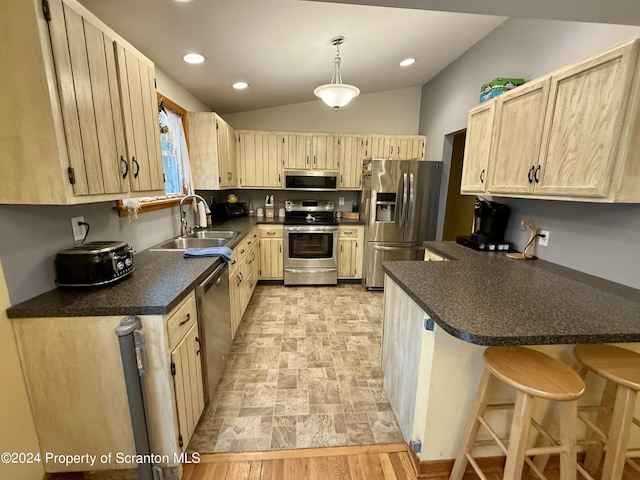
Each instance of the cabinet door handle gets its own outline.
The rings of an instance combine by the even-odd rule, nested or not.
[[[179,326],[181,326],[189,322],[190,320],[190,315],[188,312],[184,321],[183,319],[183,321],[179,323]]]
[[[343,250],[343,246],[341,243],[340,247],[340,251],[342,254]]]
[[[124,156],[120,156],[120,159],[121,161],[124,165],[125,169],[123,173],[122,172],[122,177],[124,180],[127,176],[129,171],[129,165]]]
[[[282,253],[282,245],[279,245],[279,253]]]
[[[267,233],[267,235],[275,235],[276,233],[277,232],[270,231],[265,233]]]
[[[196,355],[199,355],[201,351],[201,343],[199,337],[198,338],[196,335],[195,340],[198,346],[196,353]]]
[[[533,183],[533,172],[535,171],[536,167],[535,168],[532,164],[530,169],[528,173],[527,174],[527,178],[529,179],[529,183]]]
[[[306,159],[306,163],[309,164],[309,157],[307,154]]]
[[[538,182],[539,184],[539,175],[541,167],[539,164],[535,170],[534,177],[536,185]]]
[[[136,167],[134,173],[134,178],[137,178],[139,173],[139,168],[140,170],[139,164],[136,159],[134,155],[132,158],[132,162],[135,166]]]
[[[313,161],[314,165],[317,165],[317,159],[315,154],[313,157]]]
[[[481,183],[484,183],[485,175],[485,169],[483,169],[480,174],[480,179]]]

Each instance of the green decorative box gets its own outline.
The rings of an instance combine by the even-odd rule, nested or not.
[[[497,96],[504,92],[514,88],[525,83],[523,78],[507,78],[499,77],[481,86],[480,103]]]

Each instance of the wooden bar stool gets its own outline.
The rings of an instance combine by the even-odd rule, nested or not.
[[[591,475],[596,475],[599,468],[604,446],[607,446],[601,479],[606,480],[618,480],[622,478],[626,460],[640,477],[640,465],[630,459],[640,457],[640,451],[628,451],[628,442],[632,425],[640,426],[640,421],[633,416],[640,385],[640,354],[626,349],[604,344],[576,345],[573,351],[576,358],[585,368],[606,379],[605,389],[595,423],[591,422],[587,416],[579,414],[580,418],[590,427],[597,437],[596,445],[588,447],[585,462],[585,470]]]
[[[585,387],[582,379],[577,373],[562,362],[540,352],[523,347],[488,347],[484,353],[485,369],[451,475],[449,480],[462,480],[468,462],[482,478],[486,478],[471,454],[476,444],[476,438],[481,425],[486,428],[496,444],[500,447],[506,456],[503,479],[508,480],[521,480],[525,461],[540,478],[546,478],[528,457],[554,453],[560,453],[560,480],[575,480],[577,464],[576,459],[576,445],[577,399],[582,396]],[[560,417],[560,432],[558,440],[552,439],[536,422],[532,422],[533,402],[536,397],[559,402],[558,406],[562,411]],[[494,409],[510,408],[514,408],[513,418],[507,447],[484,418],[485,412]],[[516,389],[515,405],[492,405],[488,403],[491,382],[497,379]],[[546,447],[527,448],[531,423],[554,445]]]

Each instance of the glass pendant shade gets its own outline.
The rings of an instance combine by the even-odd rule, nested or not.
[[[357,87],[346,84],[331,83],[320,86],[314,89],[314,94],[323,100],[325,104],[335,109],[337,109],[346,105],[354,98],[359,95],[360,91]]]
[[[320,86],[314,89],[314,94],[323,100],[324,103],[336,110],[348,104],[354,98],[360,94],[360,90],[356,87],[352,85],[342,83],[342,79],[340,69],[341,60],[340,55],[340,46],[344,41],[344,37],[340,36],[331,39],[331,44],[337,47],[337,51],[334,60],[334,72],[332,78],[331,83]]]

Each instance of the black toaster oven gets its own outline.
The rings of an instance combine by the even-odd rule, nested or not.
[[[218,203],[212,204],[212,208],[213,220],[217,221],[237,217],[248,216],[248,210],[247,203],[243,202],[235,202],[233,203],[227,202]]]
[[[118,241],[94,241],[72,247],[58,252],[55,259],[56,283],[59,287],[89,287],[107,285],[126,277],[134,271],[133,256],[133,250],[126,242]]]

